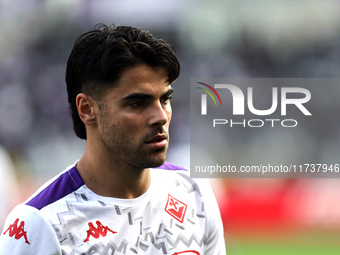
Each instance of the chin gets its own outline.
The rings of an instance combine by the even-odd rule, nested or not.
[[[148,165],[147,168],[153,168],[158,167],[164,164],[164,163],[166,159],[166,154],[162,155],[158,155],[157,157],[153,158],[152,158],[148,161]]]
[[[156,160],[151,162],[149,162],[149,166],[146,168],[153,168],[158,167],[164,164],[165,160],[166,159],[162,160],[164,159],[160,160]]]
[[[155,153],[147,155],[147,154],[142,155],[139,157],[134,159],[136,160],[132,165],[140,169],[153,168],[159,167],[159,166],[163,165],[166,159],[166,154],[167,156],[166,149],[165,151],[163,150],[164,151],[159,151]]]

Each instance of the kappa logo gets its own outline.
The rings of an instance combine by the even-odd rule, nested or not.
[[[104,237],[106,236],[108,231],[109,231],[114,234],[118,232],[116,232],[111,230],[108,226],[104,227],[100,221],[96,221],[97,227],[97,228],[94,226],[92,222],[88,222],[89,230],[87,230],[87,238],[83,241],[85,242],[89,241],[90,236],[95,237],[93,238],[97,239],[101,236]]]
[[[14,223],[10,225],[8,229],[3,233],[5,235],[8,231],[9,236],[11,237],[15,236],[13,237],[18,240],[24,237],[25,241],[25,243],[30,244],[27,238],[27,233],[24,229],[25,222],[23,221],[22,220],[18,228],[18,225],[19,219],[17,218],[14,222]]]
[[[187,209],[187,205],[184,203],[171,196],[172,195],[168,194],[168,200],[165,209],[166,212],[168,213],[177,220],[182,223],[183,223],[185,214]]]

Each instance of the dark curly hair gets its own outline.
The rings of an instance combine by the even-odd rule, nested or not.
[[[173,48],[163,40],[156,38],[148,31],[129,26],[119,26],[112,24],[109,25],[99,24],[94,29],[79,36],[75,42],[67,63],[66,72],[66,81],[70,113],[73,121],[73,127],[77,136],[82,139],[86,139],[86,129],[78,114],[76,103],[76,98],[79,93],[84,93],[89,95],[99,102],[107,88],[113,87],[119,79],[124,69],[142,64],[146,64],[152,67],[162,67],[167,72],[168,78],[168,82],[171,83],[179,77],[180,65]]]

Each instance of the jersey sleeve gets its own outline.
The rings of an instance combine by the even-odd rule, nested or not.
[[[0,238],[0,255],[6,254],[19,255],[62,255],[57,237],[51,225],[41,214],[37,209],[27,205],[21,204],[14,208],[7,218],[2,232]]]
[[[201,189],[203,197],[205,197],[205,201],[207,213],[208,221],[207,223],[208,225],[207,241],[204,255],[205,254],[210,255],[226,255],[226,249],[224,235],[223,225],[219,208],[213,191],[211,186],[209,182],[205,180],[200,180],[201,184]]]

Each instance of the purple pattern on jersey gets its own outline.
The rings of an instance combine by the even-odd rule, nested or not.
[[[162,166],[158,167],[155,168],[157,169],[172,170],[183,170],[187,171],[189,170],[183,167],[179,166],[178,166],[168,162],[165,162]]]
[[[84,182],[75,166],[61,175],[44,189],[38,194],[28,202],[25,204],[34,207],[39,210],[48,205],[64,197],[83,186]]]
[[[34,207],[39,210],[48,205],[66,196],[79,188],[84,185],[84,182],[75,166],[61,175],[33,198],[25,204]],[[171,170],[183,170],[188,171],[187,169],[170,163],[166,162],[161,166],[156,169]]]

